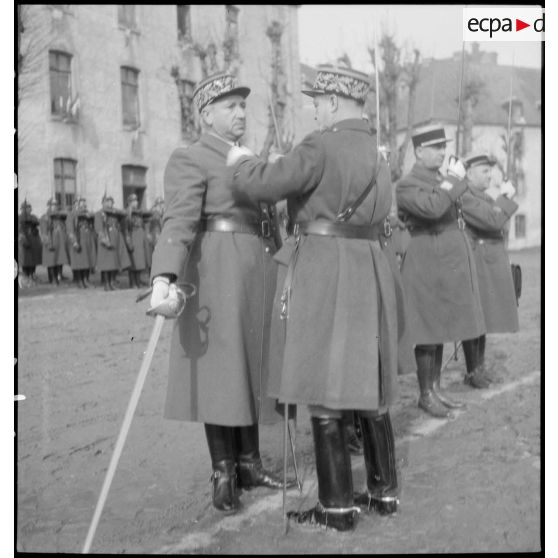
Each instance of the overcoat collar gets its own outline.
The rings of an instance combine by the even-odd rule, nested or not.
[[[346,119],[338,122],[333,125],[328,129],[334,132],[344,130],[364,131],[371,135],[372,133],[369,124],[366,120],[362,119],[355,118],[353,119]]]
[[[435,184],[442,182],[444,176],[437,170],[429,169],[423,166],[416,162],[413,167],[411,173],[417,177],[427,182]]]
[[[226,158],[228,153],[232,146],[224,140],[212,134],[207,133],[203,133],[200,138],[200,142],[214,151],[218,153]]]

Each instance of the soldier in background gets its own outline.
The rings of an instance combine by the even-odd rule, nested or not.
[[[36,266],[41,265],[42,261],[42,244],[39,232],[39,219],[32,212],[32,206],[25,200],[21,205],[21,211],[18,217],[18,266],[22,269],[23,279],[20,283],[20,287],[28,287],[35,283],[35,274]]]
[[[467,375],[477,376],[480,372],[479,360],[471,357],[474,340],[486,332],[480,298],[476,269],[470,243],[464,230],[465,224],[461,215],[460,198],[467,188],[465,180],[465,169],[459,160],[448,165],[448,174],[444,177],[439,171],[444,161],[447,141],[444,129],[439,126],[430,126],[414,133],[412,139],[416,161],[409,174],[400,180],[396,189],[398,207],[411,236],[401,267],[401,273],[406,296],[411,341],[414,346],[420,395],[417,406],[436,417],[451,417],[450,409],[463,407],[463,403],[451,399],[441,391],[440,384],[444,343],[465,339],[463,347],[467,357]]]
[[[121,222],[125,217],[125,211],[114,208],[114,199],[110,196],[104,195],[102,201],[102,209],[95,213],[94,227],[98,237],[97,268],[101,273],[101,281],[105,291],[117,289],[116,276],[121,269],[126,269],[130,266],[130,262],[126,247],[124,238],[121,231]]]
[[[144,213],[139,207],[138,198],[136,194],[130,194],[127,200],[126,217],[124,223],[124,233],[126,237],[126,243],[130,260],[129,275],[130,288],[136,287],[141,288],[140,278],[141,273],[149,267],[148,264],[151,258],[149,242],[147,236],[146,230],[146,225],[144,221]]]
[[[69,263],[69,258],[67,250],[67,239],[65,222],[67,215],[64,211],[60,211],[57,202],[52,198],[47,201],[47,211],[40,219],[40,234],[43,246],[42,259],[42,263],[47,269],[49,283],[55,281],[58,286],[62,278],[62,266]]]
[[[71,244],[70,255],[70,259],[74,282],[78,288],[87,288],[89,285],[88,278],[90,269],[94,268],[95,264],[95,255],[94,234],[89,213],[86,206],[86,201],[83,197],[76,200],[67,222],[68,236]]]
[[[478,276],[481,299],[487,333],[502,333],[518,331],[519,327],[516,295],[511,270],[511,266],[505,245],[504,228],[513,214],[517,211],[518,206],[512,199],[515,194],[515,189],[509,181],[504,182],[500,188],[501,195],[495,200],[485,192],[490,187],[491,167],[495,164],[485,153],[469,155],[465,160],[468,188],[462,197],[462,210],[467,232],[471,240]],[[477,353],[476,357],[482,368],[482,374],[477,377],[465,379],[472,387],[484,388],[497,379],[492,370],[485,366],[485,353],[486,335],[482,335],[474,342],[474,349]]]

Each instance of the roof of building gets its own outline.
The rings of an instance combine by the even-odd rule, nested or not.
[[[474,124],[479,125],[507,125],[510,92],[510,80],[513,74],[513,99],[522,103],[525,125],[541,126],[540,100],[541,96],[541,70],[532,68],[500,66],[492,58],[490,62],[475,63],[469,60],[465,62],[463,82],[463,92],[466,87],[468,76],[473,76],[482,83],[474,111]],[[427,60],[422,65],[416,92],[416,99],[414,120],[416,125],[432,121],[442,121],[455,124],[457,119],[459,87],[461,75],[461,58],[440,60]],[[406,122],[407,114],[407,96],[403,95],[400,101],[400,123]]]

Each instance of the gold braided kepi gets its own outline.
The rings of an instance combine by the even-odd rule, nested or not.
[[[193,98],[199,112],[208,104],[213,102],[218,99],[230,95],[239,95],[245,98],[250,94],[250,88],[238,85],[235,76],[222,72],[208,77],[198,83],[195,88]]]
[[[349,68],[324,64],[317,67],[317,74],[312,89],[308,90],[301,90],[304,95],[314,96],[329,93],[337,94],[358,101],[365,101],[369,91],[370,85],[369,77],[365,73]]]

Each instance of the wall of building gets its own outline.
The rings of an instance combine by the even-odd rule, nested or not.
[[[70,5],[63,13],[45,5],[33,5],[45,27],[42,31],[50,34],[49,45],[40,61],[37,85],[30,94],[21,96],[18,115],[18,194],[20,202],[26,197],[38,214],[44,212],[47,200],[54,194],[54,158],[68,158],[77,160],[77,193],[86,198],[89,209],[98,210],[105,190],[114,197],[116,206],[123,206],[121,165],[146,166],[146,200],[148,208],[157,196],[162,194],[164,168],[173,149],[182,142],[178,89],[170,69],[179,66],[181,77],[197,81],[201,78],[201,67],[191,48],[178,44],[176,5],[137,5],[137,31],[130,32],[118,26],[117,5]],[[291,91],[297,91],[300,78],[296,6],[238,5],[239,44],[240,58],[239,80],[252,88],[248,106],[248,128],[245,142],[252,148],[261,148],[267,126],[270,41],[264,32],[274,18],[285,26],[282,47],[288,86]],[[72,53],[72,93],[80,98],[79,114],[76,123],[57,121],[50,114],[49,48]],[[191,5],[192,40],[203,45],[212,40],[218,45],[222,43],[225,26],[225,5]],[[122,122],[122,95],[119,68],[125,65],[139,69],[140,130],[126,130]],[[294,94],[288,104],[289,119],[296,128],[300,97]]]

